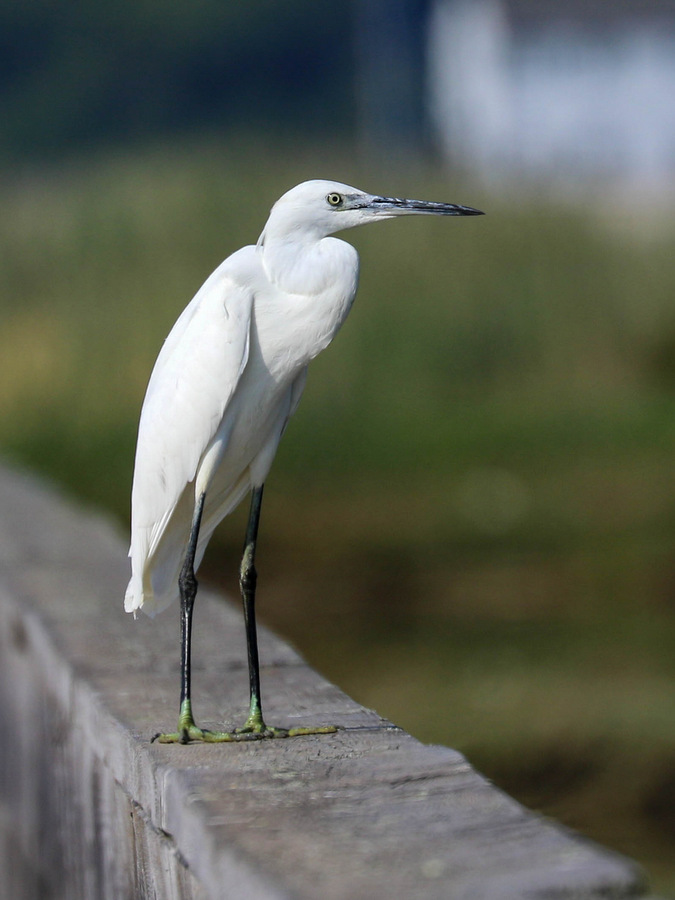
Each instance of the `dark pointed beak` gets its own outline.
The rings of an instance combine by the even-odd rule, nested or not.
[[[483,215],[483,211],[470,207],[456,204],[410,199],[392,198],[373,196],[368,205],[375,213],[380,212],[384,215],[396,215],[415,214],[438,215],[467,216]]]

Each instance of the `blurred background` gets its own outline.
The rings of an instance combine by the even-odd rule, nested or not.
[[[223,257],[258,238],[271,203],[293,184],[311,177],[335,178],[376,193],[454,201],[486,210],[486,218],[400,221],[348,234],[363,258],[361,289],[351,316],[334,345],[313,364],[304,400],[284,439],[269,481],[259,551],[260,615],[328,677],[420,738],[455,746],[496,783],[525,803],[644,863],[661,893],[675,893],[675,5],[667,0],[604,3],[575,0],[385,0],[250,2],[119,0],[115,4],[0,1],[0,450],[5,460],[45,474],[82,501],[107,509],[127,529],[136,424],[152,363],[177,314]],[[246,509],[221,525],[204,564],[203,576],[234,594]]]

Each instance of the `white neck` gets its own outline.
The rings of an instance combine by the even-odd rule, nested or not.
[[[289,239],[287,233],[281,241],[265,231],[257,245],[266,276],[278,292],[273,302],[277,309],[280,297],[286,312],[282,325],[275,314],[268,323],[262,299],[258,301],[259,323],[268,338],[275,344],[279,331],[289,329],[294,336],[290,342],[297,343],[300,355],[305,362],[313,358],[330,343],[347,316],[357,289],[359,264],[357,251],[350,244],[332,237],[309,240],[305,233],[297,240]]]
[[[291,237],[287,234],[281,239],[277,238],[266,229],[258,242],[258,249],[262,254],[262,263],[269,280],[284,292],[311,297],[342,289],[348,292],[355,291],[358,275],[358,255],[351,245],[332,237],[312,238],[302,232]]]

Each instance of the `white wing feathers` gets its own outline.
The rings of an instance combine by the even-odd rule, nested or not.
[[[133,513],[131,551],[133,573],[125,602],[128,611],[143,605],[143,571],[147,561],[156,551],[165,529],[187,485],[194,480],[201,457],[216,433],[247,362],[254,291],[234,281],[229,273],[227,259],[207,280],[176,322],[157,359],[148,387],[141,415],[136,455],[132,503]]]

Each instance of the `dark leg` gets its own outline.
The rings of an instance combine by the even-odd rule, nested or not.
[[[240,570],[240,587],[243,604],[248,656],[250,692],[250,712],[244,726],[236,732],[242,735],[250,734],[265,737],[283,737],[336,732],[335,726],[313,728],[298,727],[287,730],[266,725],[263,718],[261,696],[255,603],[257,576],[255,565],[255,555],[264,484],[253,489],[249,516]]]
[[[192,616],[198,585],[194,569],[194,564],[206,494],[202,493],[195,506],[187,548],[182,568],[178,580],[180,596],[181,631],[181,687],[179,720],[177,733],[155,735],[160,742],[174,742],[187,743],[192,739],[204,739],[204,732],[196,727],[191,709],[191,656]]]
[[[195,727],[191,707],[191,656],[192,616],[198,585],[194,569],[194,564],[205,498],[203,492],[195,507],[188,545],[183,565],[179,577],[179,587],[181,606],[181,684],[180,711],[178,732],[182,743],[188,742],[190,726]]]
[[[262,711],[256,619],[255,614],[255,596],[257,577],[255,566],[255,555],[263,491],[263,486],[253,489],[246,535],[240,568],[240,588],[242,597],[247,646],[250,690],[250,714],[241,732],[249,731],[263,733],[266,729],[262,715]]]
[[[191,741],[222,742],[259,739],[266,736],[286,736],[286,732],[277,734],[265,728],[250,728],[240,733],[232,732],[217,732],[199,728],[195,723],[191,703],[191,656],[192,616],[198,585],[194,569],[194,564],[206,494],[202,494],[196,504],[185,557],[178,580],[181,605],[181,692],[180,711],[177,732],[157,735],[152,739],[163,743],[187,743]],[[249,662],[257,680],[255,689],[251,680],[251,696],[258,698],[258,711],[260,695],[255,618],[251,599],[251,614],[247,614],[247,635],[249,639]],[[260,501],[258,496],[257,505],[257,515],[254,520],[252,539],[247,532],[247,547],[251,542],[254,552]],[[255,592],[255,571],[251,565],[253,583],[252,598]],[[262,723],[260,713],[257,719]]]
[[[194,564],[205,498],[205,493],[200,496],[195,508],[186,554],[179,578],[179,587],[181,603],[181,705],[177,732],[157,735],[152,739],[164,743],[186,743],[190,741],[223,742],[294,736],[335,732],[335,727],[281,729],[265,726],[262,714],[256,622],[255,617],[255,592],[257,576],[254,561],[263,490],[262,486],[253,490],[247,531],[240,571],[240,584],[243,602],[248,654],[250,690],[250,713],[244,727],[233,732],[219,732],[202,729],[196,726],[191,709],[191,644],[193,608],[198,585],[194,570]]]

